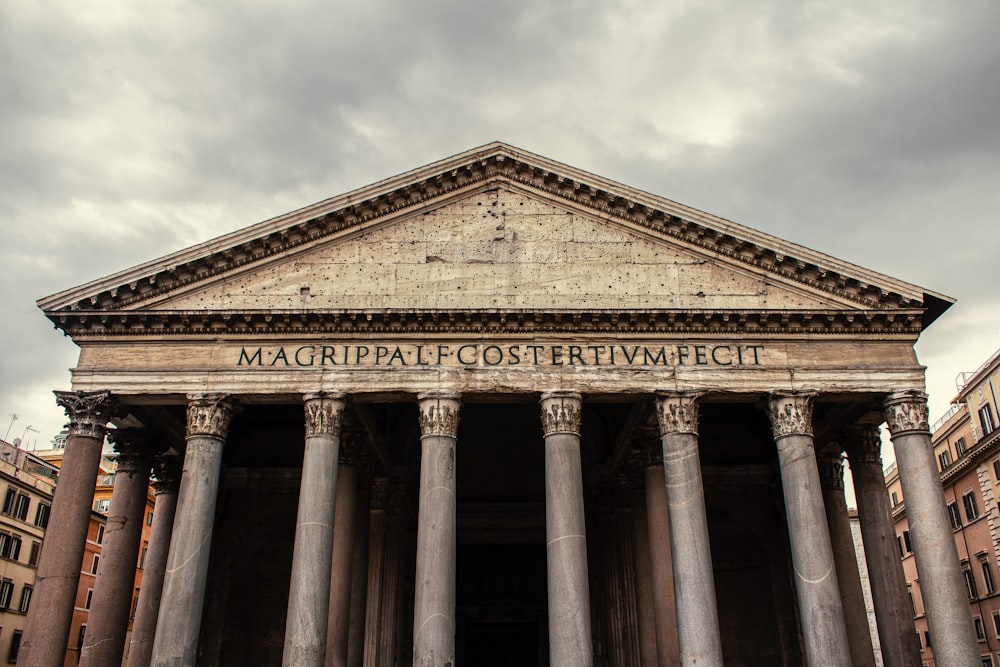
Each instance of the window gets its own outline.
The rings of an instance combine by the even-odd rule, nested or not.
[[[139,599],[140,589],[136,588],[134,591],[134,594],[132,602],[130,615],[130,619],[134,619],[136,614],[137,607]]]
[[[907,553],[912,553],[912,547],[908,530],[904,530],[902,534],[903,542]]]
[[[30,504],[30,499],[27,495],[18,493],[16,500],[13,515],[18,519],[26,521]]]
[[[931,639],[929,632],[930,631],[926,631],[924,632],[925,642],[925,646],[928,648],[932,648]]]
[[[144,545],[141,551],[140,557],[138,565],[138,569],[144,569],[145,560],[147,556],[148,546]]]
[[[23,614],[27,613],[30,603],[33,590],[32,586],[26,585],[22,588],[22,593],[18,610]]]
[[[967,594],[970,600],[974,600],[978,597],[975,583],[973,575],[968,563],[969,562],[962,562],[962,572]]]
[[[147,513],[146,520],[146,525],[148,526],[152,526],[153,520],[153,511],[151,510]]]
[[[897,535],[897,543],[900,555],[901,558],[905,556],[906,554],[901,536]]]
[[[962,496],[962,498],[967,520],[971,522],[979,516],[978,508],[973,490]]]
[[[942,471],[952,464],[950,451],[946,449],[938,455],[939,466]]]
[[[975,630],[978,641],[985,641],[985,631],[983,623],[980,617],[974,617],[974,622]]]
[[[0,609],[5,610],[9,608],[13,593],[14,587],[12,580],[8,579],[3,579],[0,583]]]
[[[78,636],[77,648],[78,652],[82,651],[83,644],[84,644],[86,629],[86,625],[82,624],[79,631]]]
[[[983,655],[985,656],[981,656],[982,663],[982,667],[993,667],[994,663],[993,664],[992,656],[988,655]]]
[[[100,554],[94,554],[93,557],[91,569],[91,574],[97,574],[99,565],[100,558]]]
[[[994,611],[992,617],[994,628],[996,638],[1000,638],[1000,611]]]
[[[19,648],[22,636],[22,631],[17,630],[13,633],[8,656],[8,663],[15,663],[18,658]]]
[[[962,457],[967,450],[967,446],[964,437],[960,437],[955,441],[956,457]]]
[[[892,507],[894,507],[898,506],[899,502],[898,496],[896,492],[892,491],[890,495],[891,497],[891,503]]]
[[[987,556],[985,555],[979,557],[979,561],[982,572],[986,594],[991,594],[997,591],[996,590],[994,580]]]
[[[15,490],[9,487],[6,493],[2,513],[10,516],[13,512],[17,495]]]
[[[86,595],[85,604],[84,608],[89,610],[91,606],[93,594],[93,588],[88,588]]]
[[[50,506],[44,503],[39,502],[36,509],[36,514],[34,522],[36,526],[43,528],[47,528],[50,511]]]
[[[995,424],[991,406],[988,403],[978,410],[979,419],[982,430],[984,436],[992,432],[995,428]]]
[[[105,533],[105,525],[99,525],[98,527],[96,541],[97,544],[103,544],[104,535]]]
[[[22,541],[21,536],[0,532],[0,556],[14,560],[18,559]]]
[[[95,501],[93,507],[94,511],[101,513],[108,513],[110,506],[110,499],[102,499]]]
[[[916,608],[913,596],[912,586],[907,585],[907,593],[909,600],[913,617],[917,616]]]
[[[40,554],[41,544],[38,542],[33,541],[31,547],[28,564],[32,566],[37,566]]]
[[[961,515],[957,503],[953,502],[948,504],[947,509],[948,507],[949,516],[952,528],[958,530],[962,525]]]

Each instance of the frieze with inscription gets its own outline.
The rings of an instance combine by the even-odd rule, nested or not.
[[[244,346],[234,351],[234,362],[237,367],[421,367],[486,367],[507,366],[556,367],[562,366],[663,367],[694,366],[760,366],[766,363],[767,358],[765,345],[701,343],[661,344],[531,344],[525,343],[407,344],[319,344],[312,343],[304,345]]]

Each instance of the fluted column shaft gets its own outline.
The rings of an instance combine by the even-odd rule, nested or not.
[[[698,394],[665,391],[657,396],[657,414],[661,437],[663,466],[667,503],[680,661],[680,665],[721,666],[723,662],[712,562],[698,444]]]
[[[812,393],[773,394],[769,402],[769,415],[777,446],[801,622],[808,664],[812,666],[851,666],[850,650],[828,525],[826,519],[812,435]]]
[[[99,468],[107,421],[117,413],[116,403],[108,391],[100,392],[55,392],[57,402],[67,411],[70,421],[59,482],[55,489],[45,541],[36,571],[36,581],[19,656],[19,664],[33,667],[50,667],[63,664],[70,629],[89,523],[95,484]]]
[[[898,549],[881,459],[881,440],[878,425],[848,429],[841,436],[849,458],[859,512],[859,518],[883,660],[885,667],[921,667],[920,647],[913,629],[913,615]]]
[[[190,667],[196,660],[222,461],[222,454],[233,408],[223,395],[195,395],[188,402],[186,447],[176,513],[154,642],[151,664],[157,667]]]
[[[355,509],[357,471],[355,466],[356,446],[348,437],[344,437],[340,450],[340,461],[337,470],[336,505],[334,520],[332,555],[332,567],[330,575],[329,615],[327,629],[327,647],[325,665],[329,667],[346,667],[351,616],[351,593],[354,561],[353,552],[355,533],[356,507]]]
[[[875,667],[874,652],[860,576],[844,491],[843,460],[838,450],[837,455],[823,455],[817,459],[831,541],[850,645],[851,663],[854,667]]]
[[[421,466],[420,471],[413,640],[414,644],[413,665],[417,667],[451,667],[455,660],[456,494],[455,468],[456,444],[460,402],[456,394],[426,394],[418,397],[421,432]]]
[[[282,664],[286,667],[321,667],[325,660],[337,474],[341,429],[345,400],[342,394],[311,393],[304,396],[305,422],[305,442],[289,594],[287,606]]]
[[[926,395],[918,390],[891,394],[885,401],[885,416],[891,435],[907,510],[908,526],[913,544],[922,597],[934,651],[936,664],[952,667],[972,667],[981,664],[978,647],[941,484],[928,427]]]
[[[593,665],[592,635],[580,441],[580,426],[582,399],[579,393],[562,391],[542,394],[541,407],[545,446],[547,568],[550,663],[552,667],[588,667]]]
[[[171,533],[177,504],[177,495],[180,478],[180,462],[176,456],[161,457],[155,464],[155,497],[153,521],[150,531],[150,538],[144,563],[143,575],[128,653],[128,667],[148,667],[150,662],[171,537]]]
[[[117,460],[118,466],[114,481],[100,563],[95,583],[84,642],[81,651],[80,666],[85,667],[116,667],[121,664],[124,651],[129,616],[135,581],[135,574],[147,499],[153,453],[159,449],[148,433],[140,429],[120,429],[111,431],[109,435],[118,453]]]

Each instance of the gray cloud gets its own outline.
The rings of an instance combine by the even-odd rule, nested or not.
[[[0,249],[4,355],[0,360],[0,424],[9,412],[21,414],[16,426],[41,425],[44,443],[63,422],[47,391],[67,386],[75,349],[34,309],[34,299],[497,138],[961,299],[918,344],[937,410],[944,410],[955,373],[975,367],[1000,344],[995,212],[1000,204],[1000,92],[995,84],[1000,48],[992,33],[1000,8],[987,0],[973,0],[954,7],[935,2],[671,2],[535,2],[319,3],[301,0],[288,3],[105,3],[101,12],[75,2],[9,3],[0,7],[0,141]]]

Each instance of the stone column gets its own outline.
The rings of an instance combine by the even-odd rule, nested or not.
[[[332,565],[330,576],[329,614],[327,629],[327,647],[325,665],[329,667],[346,667],[348,658],[348,643],[351,620],[352,589],[356,509],[356,462],[358,445],[356,432],[345,429],[337,471],[336,506],[334,521],[332,553]]]
[[[180,462],[178,456],[161,456],[154,463],[155,485],[155,498],[153,522],[143,570],[143,575],[128,653],[128,667],[149,667],[158,614],[177,501],[177,495],[180,479]]]
[[[698,445],[698,394],[682,392],[658,393],[657,414],[661,438],[673,570],[680,665],[721,666],[723,662],[713,571]]]
[[[769,401],[769,415],[777,446],[800,616],[808,665],[850,667],[850,650],[833,555],[829,529],[827,524],[812,435],[812,404],[815,394],[802,392],[773,393]]]
[[[233,409],[226,396],[217,394],[199,394],[188,399],[186,449],[175,517],[151,662],[155,667],[188,667],[195,664],[197,653],[223,451]]]
[[[552,667],[589,667],[593,665],[593,655],[581,455],[580,450],[580,431],[582,399],[579,393],[566,391],[544,393],[540,399],[545,446],[547,566],[550,659]]]
[[[978,647],[941,484],[928,428],[926,394],[920,391],[905,391],[892,394],[885,401],[885,417],[891,434],[905,502],[922,595],[934,652],[936,664],[952,667],[972,667],[981,664]]]
[[[304,396],[305,422],[305,445],[302,469],[290,585],[285,625],[285,637],[282,664],[286,667],[320,667],[325,661],[337,475],[341,429],[345,400],[344,394],[311,393]]]
[[[120,666],[123,657],[130,610],[135,581],[135,574],[145,513],[153,454],[162,449],[144,429],[116,429],[107,433],[117,452],[117,470],[114,481],[99,569],[97,573],[80,661],[82,667]]]
[[[645,500],[649,546],[649,558],[651,562],[653,607],[655,621],[657,664],[663,667],[677,667],[680,663],[679,639],[674,586],[674,567],[671,549],[671,531],[664,471],[662,442],[656,442],[653,435],[653,440],[644,447]]]
[[[64,660],[82,563],[94,492],[105,435],[105,425],[118,411],[116,402],[107,391],[95,392],[66,392],[56,391],[56,402],[65,409],[70,419],[62,467],[54,495],[45,542],[36,571],[36,581],[19,655],[19,664],[34,667],[49,667],[62,664]]]
[[[883,660],[885,667],[921,667],[920,646],[914,632],[913,615],[899,553],[882,464],[880,428],[876,425],[848,429],[843,432],[842,441],[850,462],[869,577]]]
[[[347,659],[347,667],[363,667],[364,654],[368,571],[369,563],[369,529],[370,509],[369,494],[365,492],[367,475],[362,473],[356,501],[355,534],[352,555],[353,562],[352,569],[351,604]],[[366,466],[362,466],[360,471],[364,471]]]
[[[456,508],[455,455],[460,402],[456,394],[435,393],[418,396],[421,433],[421,460],[419,490],[413,640],[414,650],[413,663],[415,667],[450,667],[455,662],[455,614]]]
[[[861,581],[844,491],[843,459],[838,448],[837,454],[820,455],[817,461],[832,546],[850,646],[851,664],[855,667],[876,667],[874,653]]]
[[[383,477],[375,479],[372,484],[369,535],[369,558],[366,610],[364,655],[363,664],[367,667],[396,667],[397,639],[399,623],[398,605],[400,581],[401,521],[405,492],[402,486]]]
[[[637,482],[633,479],[634,484],[631,491],[630,498],[632,513],[636,579],[636,601],[638,618],[639,664],[643,667],[658,667],[657,652],[656,621],[654,606],[652,564],[650,556],[650,544],[648,528],[648,518],[644,488],[641,481]],[[663,479],[661,470],[658,479]],[[672,604],[672,590],[670,600]]]

